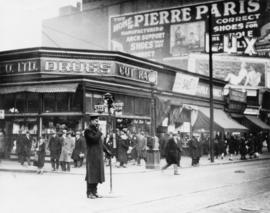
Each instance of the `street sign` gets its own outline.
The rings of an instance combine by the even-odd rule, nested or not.
[[[118,111],[122,111],[124,104],[125,103],[119,102],[115,103],[113,103],[113,108],[114,106],[115,111],[120,112]]]
[[[107,106],[103,105],[94,105],[94,108],[95,112],[100,113],[106,112],[105,111],[105,107]]]
[[[5,117],[5,111],[4,110],[0,110],[0,119],[4,119]]]

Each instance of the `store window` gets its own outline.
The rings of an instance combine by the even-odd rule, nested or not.
[[[126,114],[133,114],[134,112],[134,97],[123,95],[116,95],[115,100],[115,102],[119,102],[123,103],[123,112],[121,113]]]
[[[60,112],[69,111],[69,100],[68,93],[57,93],[56,96],[56,111]]]
[[[39,111],[39,94],[35,93],[28,93],[27,96],[27,104],[28,110],[26,110],[30,113],[37,112]]]
[[[73,111],[82,111],[83,100],[82,97],[82,93],[74,93],[70,94],[70,110]]]
[[[15,107],[18,111],[19,113],[23,113],[27,112],[26,101],[26,93],[17,93],[16,96],[15,103]]]
[[[75,117],[65,116],[58,116],[56,117],[44,117],[43,120],[42,134],[46,135],[47,134],[51,135],[52,130],[54,130],[58,132],[64,129],[74,132],[77,130],[82,130],[82,119],[81,117],[73,116]]]
[[[99,105],[104,104],[103,95],[100,93],[94,93],[92,97],[93,97],[93,107],[95,105]]]
[[[92,96],[94,95],[91,93],[86,93],[85,96],[86,111],[86,112],[90,112],[94,111],[93,108],[93,100],[92,102],[93,98]]]
[[[149,116],[150,114],[151,100],[146,98],[135,98],[135,114],[138,115],[142,115]]]
[[[55,112],[55,94],[51,93],[46,93],[46,95],[45,93],[43,97],[44,101],[44,111],[47,112]]]
[[[0,93],[0,109],[4,109],[4,95],[1,95]]]
[[[15,108],[15,95],[13,94],[5,94],[7,95],[3,95],[3,100],[0,101],[3,101],[3,107],[6,113],[9,113],[14,112]]]

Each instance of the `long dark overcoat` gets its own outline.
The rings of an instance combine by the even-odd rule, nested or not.
[[[119,140],[118,155],[118,159],[120,163],[127,163],[128,159],[127,150],[128,152],[129,144],[129,139],[125,139],[121,138]]]
[[[31,154],[32,140],[31,138],[27,138],[24,134],[24,136],[19,136],[17,140],[18,145],[17,146],[18,152],[17,150],[18,154],[22,155],[26,157],[30,157]]]
[[[49,143],[48,148],[49,146],[50,154],[51,158],[55,159],[59,159],[60,157],[62,146],[60,138],[57,136],[53,137],[51,137]]]
[[[174,140],[174,138],[170,138],[167,143],[165,147],[165,154],[166,162],[169,164],[177,164],[179,167],[180,155],[180,150],[177,144]]]
[[[103,153],[103,149],[102,134],[94,125],[90,125],[88,129],[86,129],[84,133],[87,151],[86,160],[86,175],[85,180],[89,183],[101,183],[105,181],[104,168]]]
[[[46,146],[44,142],[42,144],[38,144],[37,147],[37,152],[38,158],[36,162],[34,162],[34,166],[37,166],[39,168],[43,168],[44,166],[45,161],[45,157],[46,151],[45,152]]]
[[[71,158],[74,160],[79,160],[81,159],[80,155],[81,153],[85,154],[85,141],[83,137],[81,137],[75,140],[75,147],[72,154]]]
[[[201,157],[201,153],[200,144],[196,139],[193,138],[189,140],[188,145],[189,145],[190,157],[193,159],[199,158]]]

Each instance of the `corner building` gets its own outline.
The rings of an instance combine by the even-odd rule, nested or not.
[[[116,102],[124,103],[122,111],[115,113],[114,125],[118,128],[128,128],[132,133],[142,130],[151,135],[151,127],[156,132],[161,130],[165,119],[173,123],[172,115],[179,117],[179,110],[185,105],[209,107],[209,79],[205,76],[189,72],[162,64],[144,59],[124,53],[107,51],[94,51],[52,48],[31,48],[0,52],[0,109],[4,111],[4,118],[0,120],[0,128],[5,131],[7,145],[10,153],[19,130],[29,131],[33,137],[42,136],[49,140],[52,129],[59,130],[66,128],[73,130],[82,130],[86,128],[88,115],[100,115],[102,130],[106,133],[110,120],[107,111],[99,113],[96,106],[104,104],[103,95],[108,92],[112,94]],[[223,111],[224,106],[223,95],[222,91],[225,84],[223,80],[213,79],[214,93],[214,108]],[[185,119],[177,122],[182,123]]]

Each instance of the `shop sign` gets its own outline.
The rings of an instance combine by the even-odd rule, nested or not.
[[[157,82],[157,72],[155,71],[150,70],[142,68],[121,63],[117,63],[116,66],[116,74],[122,77],[129,78],[135,80],[156,84]]]
[[[113,67],[113,63],[108,61],[102,61],[88,60],[62,59],[42,59],[42,67],[45,72],[61,73],[78,74],[111,74],[112,72]]]
[[[251,115],[259,115],[259,109],[257,108],[246,108],[244,112],[244,114]]]
[[[236,90],[230,89],[229,94],[229,99],[233,101],[239,102],[246,103],[247,99],[247,97],[246,92],[244,92]]]
[[[101,113],[105,112],[106,108],[106,105],[102,104],[103,105],[94,105],[94,111],[97,113]]]
[[[255,55],[268,55],[270,50],[269,30],[270,16],[267,10],[267,0],[230,0],[226,1],[219,1],[210,3],[196,4],[189,6],[185,6],[127,14],[110,17],[110,49],[129,53],[140,57],[158,60],[166,58],[172,58],[190,54],[190,53],[207,51],[208,45],[208,18],[209,8],[211,8],[212,16],[212,44],[213,52],[219,52],[232,54]]]
[[[5,111],[1,109],[0,112],[0,119],[4,119],[5,117]]]
[[[196,89],[196,95],[209,98],[210,96],[210,90],[209,85],[205,84],[199,84]],[[224,99],[223,94],[223,89],[221,88],[215,87],[214,85],[213,90],[213,98],[218,100],[222,100]]]
[[[173,87],[172,91],[175,92],[187,94],[191,95],[195,95],[196,93],[197,88],[199,80],[199,78],[194,76],[181,73],[176,73],[175,81]]]
[[[227,110],[230,112],[242,113],[244,110],[246,105],[242,103],[232,103],[232,102],[228,104],[228,106]]]
[[[37,72],[39,69],[39,61],[37,60],[22,60],[20,61],[4,62],[0,63],[0,74],[7,74],[22,73],[33,72]]]

